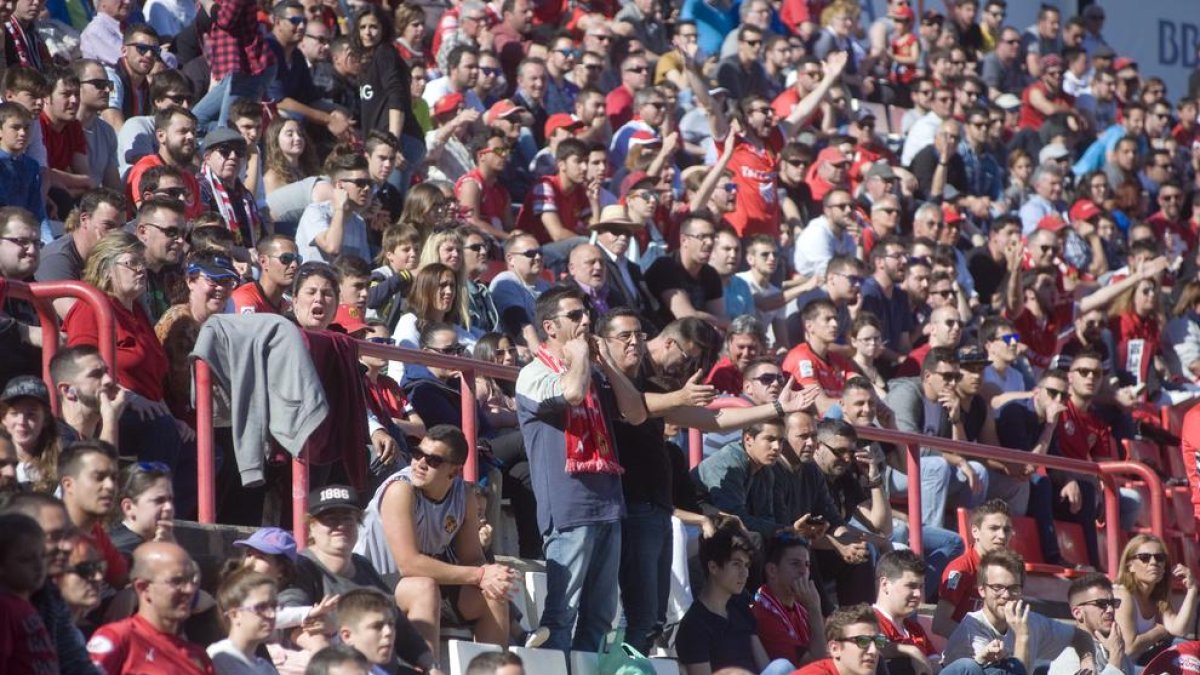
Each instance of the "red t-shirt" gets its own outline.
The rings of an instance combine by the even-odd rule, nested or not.
[[[557,214],[563,227],[582,236],[587,234],[586,224],[590,216],[590,206],[586,189],[581,185],[574,186],[569,193],[563,190],[560,177],[556,175],[541,178],[529,192],[518,216],[518,228],[530,233],[541,243],[550,243],[552,240],[541,220],[542,213],[553,212]]]
[[[777,188],[779,155],[785,144],[783,133],[777,127],[768,138],[764,139],[762,148],[746,140],[744,133],[738,137],[728,168],[733,174],[733,179],[737,187],[735,210],[726,215],[726,219],[742,238],[755,234],[765,234],[778,239],[781,216]]]
[[[10,673],[24,675],[57,675],[59,671],[56,649],[38,612],[27,600],[6,592],[0,592],[0,673]]]
[[[803,98],[798,90],[793,86],[787,88],[773,100],[771,104],[777,119],[784,119],[790,116],[794,108]],[[819,128],[823,120],[823,112],[817,107],[804,121],[804,127]]]
[[[1022,92],[1020,114],[1018,128],[1038,130],[1042,125],[1046,116],[1031,104],[1031,95],[1034,90],[1040,90],[1047,100],[1057,104],[1065,104],[1072,105],[1075,101],[1074,97],[1060,90],[1057,95],[1051,95],[1048,91],[1045,84],[1039,80],[1030,85]]]
[[[831,657],[827,657],[806,665],[803,667],[792,672],[790,675],[840,675]]]
[[[908,357],[896,370],[895,377],[910,377],[920,375],[924,361],[932,348],[931,344],[927,342],[926,343],[914,349],[909,353]]]
[[[256,313],[275,314],[284,314],[290,310],[290,303],[286,297],[282,298],[281,304],[278,308],[269,301],[259,283],[255,281],[241,285],[233,291],[230,296],[234,306],[235,313],[243,315]]]
[[[374,412],[378,415],[389,419],[406,418],[410,410],[410,405],[400,385],[393,379],[386,375],[381,373],[374,383],[364,377],[369,404]]]
[[[850,361],[836,352],[828,352],[825,359],[818,358],[806,341],[788,351],[781,367],[784,372],[795,377],[799,386],[807,386],[814,383],[819,383],[826,396],[837,399],[841,397],[845,385],[847,372],[855,373],[856,369]]]
[[[944,570],[938,593],[939,600],[944,600],[954,604],[953,620],[960,623],[965,615],[980,608],[982,604],[977,587],[977,576],[980,557],[973,547],[969,547],[964,554],[951,561]]]
[[[1049,367],[1054,356],[1058,352],[1059,336],[1064,329],[1071,329],[1074,316],[1074,304],[1068,301],[1058,304],[1045,320],[1039,320],[1024,306],[1016,316],[1010,318],[1020,337],[1020,341],[1028,347],[1028,357],[1031,364],[1038,368],[1044,369]]]
[[[166,352],[158,339],[148,316],[139,302],[135,302],[131,311],[110,296],[110,306],[116,326],[116,377],[120,385],[153,401],[164,401],[164,384],[169,368]],[[67,336],[67,344],[72,347],[84,344],[98,346],[101,340],[95,312],[88,302],[76,302],[68,312],[63,322],[63,330]]]
[[[1098,461],[1112,458],[1112,442],[1110,428],[1088,410],[1080,410],[1068,399],[1066,410],[1059,418],[1057,434],[1058,446],[1061,456],[1089,461]]]
[[[902,620],[901,625],[897,625],[891,618],[877,607],[873,607],[882,634],[886,636],[893,643],[916,646],[924,655],[929,656],[937,652],[928,636],[915,618],[909,617]]]
[[[623,84],[614,88],[606,97],[606,114],[612,129],[616,130],[631,120],[633,116],[633,93]]]
[[[764,585],[759,591],[751,608],[757,624],[757,633],[770,659],[785,659],[793,663],[798,662],[809,649],[811,641],[810,623],[807,609],[798,601],[788,608],[771,597]]]
[[[714,366],[706,378],[705,383],[714,386],[718,392],[733,395],[740,395],[742,391],[743,379],[741,372],[728,356],[723,356]]]
[[[1165,237],[1165,234],[1169,231],[1177,237],[1182,240],[1188,251],[1194,251],[1198,240],[1198,235],[1193,223],[1186,220],[1179,222],[1170,221],[1160,210],[1149,217],[1146,222],[1154,228],[1156,236],[1161,240]]]
[[[152,154],[141,158],[132,166],[126,179],[126,196],[130,204],[134,205],[140,202],[141,198],[140,182],[143,174],[149,169],[163,164],[161,157],[157,154]],[[191,194],[191,201],[186,204],[185,216],[190,219],[200,215],[207,210],[201,202],[199,184],[194,173],[188,170],[181,171],[184,184]]]
[[[76,153],[87,155],[87,143],[81,123],[74,120],[67,122],[61,131],[55,131],[45,112],[39,115],[39,119],[46,148],[49,168],[72,172],[72,159]]]
[[[89,533],[97,548],[105,559],[106,567],[105,581],[113,588],[123,588],[128,580],[128,564],[126,559],[114,545],[105,528],[101,523],[96,522]]]
[[[1129,371],[1137,377],[1139,382],[1146,382],[1152,361],[1159,351],[1161,329],[1156,317],[1152,316],[1145,318],[1140,317],[1130,309],[1117,316],[1110,319],[1109,328],[1116,343],[1115,364],[1117,369]],[[1130,350],[1131,342],[1138,347]]]
[[[458,179],[455,185],[455,196],[461,198],[461,192],[464,182],[470,181],[479,185],[481,192],[480,205],[479,209],[482,217],[496,227],[502,227],[503,215],[510,211],[511,200],[508,191],[498,181],[494,181],[490,186],[486,183],[478,168],[469,171]]]
[[[101,626],[86,644],[91,662],[109,675],[215,675],[213,664],[202,646],[188,642],[176,635],[162,633],[140,615],[135,615],[127,619]]]

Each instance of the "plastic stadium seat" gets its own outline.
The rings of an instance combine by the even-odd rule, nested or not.
[[[1013,516],[1014,533],[1010,545],[1013,550],[1023,557],[1027,573],[1071,578],[1083,574],[1074,569],[1046,563],[1041,548],[1035,519],[1025,516]],[[1081,527],[1078,524],[1055,520],[1055,526],[1063,558],[1074,564],[1083,564],[1088,560]],[[957,511],[958,531],[967,547],[974,545],[970,535],[970,512],[960,507]]]
[[[1197,403],[1200,402],[1200,398],[1194,398],[1177,404],[1163,407],[1161,415],[1163,427],[1176,436],[1180,434],[1184,417],[1190,408]]]
[[[1123,441],[1125,454],[1128,459],[1143,462],[1161,476],[1171,475],[1163,459],[1162,451],[1157,443],[1147,440],[1127,439]]]
[[[525,573],[525,587],[528,600],[528,613],[530,626],[538,626],[544,609],[547,592],[547,576],[545,572],[529,571]]]
[[[566,658],[562,651],[554,649],[534,649],[522,647],[511,647],[510,651],[520,657],[524,664],[524,670],[528,673],[540,675],[568,675]]]
[[[681,670],[679,665],[676,660],[665,658],[651,658],[650,660],[654,667],[656,675],[680,675]]]
[[[598,654],[593,652],[577,651],[570,652],[569,662],[571,675],[598,675],[599,671]]]
[[[449,640],[448,647],[450,670],[450,675],[461,675],[466,672],[467,667],[472,659],[480,654],[504,651],[499,645],[459,640]]]

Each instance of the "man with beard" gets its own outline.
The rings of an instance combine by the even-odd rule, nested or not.
[[[21,375],[34,375],[40,372],[38,366],[41,362],[42,330],[36,312],[31,304],[9,298],[0,305],[0,348],[6,356],[0,360],[0,383],[7,382],[10,378]],[[38,224],[30,213],[18,207],[0,207],[0,280],[7,279],[26,282],[33,280],[38,264],[41,247]]]
[[[829,345],[833,351],[849,357],[851,352],[847,344],[846,334],[860,310],[859,300],[862,288],[867,278],[863,276],[864,269],[861,261],[857,257],[836,254],[829,262],[825,269],[824,284],[801,294],[796,299],[795,306],[799,311],[792,312],[787,318],[788,340],[787,344],[793,344],[805,338],[805,332],[803,312],[812,301],[825,300],[833,303],[836,310],[838,329],[835,341]]]
[[[112,542],[107,531],[107,523],[112,514],[116,499],[118,475],[117,454],[115,447],[102,440],[77,441],[66,446],[59,459],[59,485],[67,512],[73,526],[91,537],[108,565],[104,580],[113,588],[124,588],[129,570],[126,560]]]
[[[796,241],[793,255],[796,272],[804,277],[823,276],[830,260],[837,255],[855,256],[857,244],[850,230],[859,228],[854,211],[854,204],[849,192],[841,188],[835,188],[824,195],[822,202],[824,215],[811,221]]]
[[[266,224],[258,212],[257,201],[251,191],[246,188],[240,177],[240,171],[247,156],[248,143],[235,129],[219,128],[208,133],[204,140],[203,163],[197,176],[200,187],[200,200],[207,210],[219,213],[225,226],[233,231],[234,246],[250,249],[254,247],[259,239],[267,233]],[[358,254],[357,249],[346,253]]]
[[[125,222],[126,200],[118,193],[105,188],[98,188],[84,194],[75,210],[66,221],[66,235],[47,245],[42,252],[35,277],[37,281],[78,280],[82,278],[84,263],[92,248],[107,232],[123,227]],[[54,300],[54,306],[60,317],[64,317],[76,300],[65,298]]]
[[[917,619],[917,611],[922,603],[926,572],[925,564],[918,555],[909,550],[895,550],[882,555],[877,565],[876,574],[878,589],[873,608],[880,625],[881,633],[891,642],[882,654],[889,673],[918,672],[933,672],[932,662],[938,662],[936,649]]]
[[[1172,258],[1183,255],[1196,248],[1197,236],[1183,212],[1185,194],[1179,183],[1173,179],[1160,184],[1157,196],[1158,210],[1146,220],[1153,227],[1159,240],[1166,243],[1173,241],[1175,245],[1168,247],[1167,254]],[[1152,156],[1151,161],[1156,161]]]
[[[270,235],[260,240],[256,248],[257,259],[261,272],[260,277],[255,281],[238,286],[231,295],[235,313],[240,314],[265,313],[286,314],[290,307],[290,300],[288,296],[301,261],[296,244],[284,235]]]
[[[372,201],[372,182],[369,177],[369,163],[364,155],[354,153],[331,155],[326,164],[335,187],[333,198],[328,201],[311,203],[305,209],[300,219],[295,240],[304,259],[330,262],[340,255],[355,255],[367,260],[372,259],[368,242],[367,225],[363,215]]]
[[[1084,351],[1091,351],[1100,355],[1106,372],[1114,368],[1108,346],[1104,339],[1104,331],[1109,319],[1102,308],[1093,308],[1086,311],[1077,312],[1071,332],[1054,357],[1052,367],[1067,370],[1076,355]]]
[[[160,39],[155,30],[146,24],[134,24],[124,29],[120,58],[114,65],[105,67],[113,86],[108,108],[101,116],[119,133],[125,121],[131,117],[147,114],[151,104],[149,93],[149,76],[159,59]]]
[[[905,280],[908,266],[908,250],[903,240],[893,234],[878,241],[869,258],[873,270],[871,276],[864,280],[861,290],[862,299],[861,310],[875,315],[880,321],[885,349],[880,358],[893,362],[903,358],[911,349],[911,333],[915,328],[913,315],[908,295],[901,285]]]
[[[743,390],[743,371],[753,361],[767,352],[767,339],[765,327],[757,317],[750,315],[743,315],[733,318],[727,331],[721,356],[705,379],[705,383],[713,386],[719,394],[736,395]]]
[[[145,248],[144,256],[146,265],[147,291],[142,297],[142,301],[152,322],[156,322],[178,299],[174,296],[179,293],[181,268],[188,232],[184,203],[169,198],[155,197],[141,203],[134,232]]]
[[[690,216],[682,225],[680,231],[680,248],[674,255],[660,258],[652,264],[646,275],[647,285],[662,304],[659,320],[663,325],[676,319],[694,316],[722,328],[728,325],[722,294],[721,280],[716,270],[708,265],[716,240],[716,228],[711,222],[701,216]]]
[[[120,418],[127,404],[128,391],[116,383],[94,345],[82,345],[60,349],[51,361],[50,373],[60,404],[58,426],[60,436],[64,442],[85,439],[100,439],[118,448],[118,427]]]
[[[1069,587],[1067,595],[1071,613],[1076,625],[1095,639],[1095,667],[1099,675],[1119,675],[1136,671],[1125,652],[1124,641],[1114,615],[1122,602],[1114,597],[1112,581],[1100,573],[1091,573],[1074,580]],[[1081,666],[1078,652],[1066,650],[1051,662],[1048,675],[1072,675],[1080,671]]]
[[[956,305],[944,305],[933,310],[930,314],[927,326],[929,342],[911,351],[907,360],[897,369],[896,377],[912,377],[918,375],[926,357],[932,349],[940,347],[955,350],[961,341],[964,325]]]
[[[30,597],[30,601],[37,609],[53,643],[59,659],[59,672],[63,675],[101,675],[89,660],[82,635],[74,623],[72,614],[54,580],[65,574],[74,546],[71,537],[72,525],[62,502],[55,497],[35,492],[22,492],[13,495],[3,507],[3,513],[19,513],[36,520],[44,533],[46,578],[44,585]]]
[[[186,214],[189,218],[199,215],[205,209],[200,201],[200,187],[195,175],[195,166],[197,125],[195,116],[186,108],[175,106],[157,111],[154,115],[155,136],[158,148],[157,152],[139,159],[129,170],[127,181],[130,192],[125,196],[140,207],[140,185],[142,173],[153,166],[166,165],[176,168],[184,176],[184,182],[190,196],[184,200],[187,207]]]
[[[678,359],[678,354],[703,354],[718,339],[710,325],[693,317],[670,323],[656,339],[648,343],[637,314],[626,307],[607,312],[598,325],[597,334],[606,342],[617,366],[646,397],[649,419],[638,426],[615,420],[613,437],[625,471],[622,480],[627,512],[622,522],[621,592],[628,622],[627,639],[640,650],[648,649],[665,624],[671,560],[670,518],[674,509],[670,450],[664,438],[665,423],[713,432],[737,429],[777,417],[779,408],[788,412],[806,404],[806,392],[791,393],[778,401],[753,407],[713,411],[703,408],[714,396],[713,388],[699,383],[700,372],[689,373],[691,362]],[[681,518],[710,530],[714,525],[698,514],[684,513]]]
[[[486,109],[474,89],[479,76],[479,48],[465,44],[461,44],[450,50],[447,62],[449,69],[448,74],[433,80],[427,84],[422,96],[432,110],[444,96],[454,93],[462,94],[465,107],[483,114]]]

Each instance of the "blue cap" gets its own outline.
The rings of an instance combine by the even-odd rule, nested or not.
[[[265,527],[258,530],[246,539],[234,542],[234,546],[248,547],[269,555],[282,555],[295,562],[297,555],[297,548],[295,540],[291,533],[277,527]]]

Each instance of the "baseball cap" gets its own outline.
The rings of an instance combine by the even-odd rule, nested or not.
[[[444,96],[435,103],[433,110],[433,115],[438,116],[455,111],[463,102],[464,98],[462,94],[457,92],[452,92]]]
[[[327,511],[338,509],[351,509],[357,511],[362,511],[357,502],[357,492],[352,488],[345,485],[330,485],[313,491],[309,495],[308,515],[317,516]]]
[[[40,378],[30,375],[14,377],[8,382],[0,396],[0,402],[7,403],[20,398],[33,398],[49,406],[50,402],[49,390],[46,385]]]
[[[644,171],[633,171],[626,176],[621,182],[619,189],[620,196],[625,197],[632,190],[634,186],[643,181],[652,180],[652,177]]]
[[[264,527],[259,529],[246,539],[236,541],[232,544],[239,547],[248,548],[270,555],[282,555],[294,563],[297,557],[297,546],[292,534],[278,527]]]
[[[1086,221],[1104,212],[1092,200],[1082,199],[1075,203],[1075,205],[1070,209],[1069,216],[1072,221]]]
[[[1045,69],[1053,67],[1063,67],[1063,62],[1062,57],[1057,54],[1047,54],[1041,57],[1040,62],[1041,68]]]
[[[1058,232],[1068,225],[1058,214],[1051,213],[1041,218],[1038,222],[1037,229],[1045,230],[1051,232]]]
[[[574,132],[584,127],[584,123],[573,115],[566,113],[557,113],[549,116],[544,126],[544,131],[546,138],[552,137],[553,132],[559,129],[565,129],[571,132]]]
[[[935,23],[942,24],[944,21],[944,16],[940,13],[934,10],[926,10],[922,15],[921,23]]]
[[[829,146],[821,150],[813,164],[818,166],[828,162],[833,163],[849,161],[847,157],[838,147]]]
[[[889,181],[899,178],[890,165],[884,161],[876,161],[867,171],[864,177],[869,178],[877,177]]]
[[[968,366],[989,364],[990,360],[982,350],[976,346],[969,346],[959,349],[958,354],[958,358],[960,366]]]
[[[1113,66],[1113,71],[1118,72],[1126,68],[1131,67],[1136,69],[1138,65],[1134,59],[1127,57],[1120,57],[1115,60]]]
[[[1013,94],[1009,93],[1005,93],[997,97],[995,101],[996,105],[1002,109],[1007,111],[1016,109],[1021,106],[1021,102],[1019,98]]]
[[[593,231],[616,230],[632,232],[642,228],[642,223],[631,220],[625,207],[621,205],[610,205],[603,208],[599,221],[588,225],[588,229]]]
[[[965,218],[957,208],[952,205],[947,203],[943,203],[942,206],[943,217],[946,224],[964,221]]]
[[[526,111],[526,108],[515,103],[509,99],[502,99],[491,106],[485,114],[485,122],[490,125],[500,119],[506,119],[511,116]]]
[[[240,280],[239,276],[234,269],[232,262],[224,256],[201,256],[187,265],[186,271],[189,275],[193,274],[202,273],[215,281],[226,279]]]
[[[338,326],[348,335],[352,335],[370,327],[365,322],[361,311],[356,307],[345,304],[339,304],[335,317],[332,324]]]
[[[634,132],[629,139],[629,147],[640,146],[661,145],[663,140],[655,134],[648,131],[640,130]]]
[[[1113,59],[1116,55],[1116,51],[1106,44],[1101,44],[1094,49],[1092,53],[1092,59],[1101,58]]]
[[[219,127],[208,133],[203,140],[203,148],[206,153],[211,150],[219,146],[226,145],[236,145],[244,149],[246,146],[246,141],[236,130],[225,127]]]
[[[1040,163],[1062,159],[1070,157],[1070,152],[1065,146],[1060,143],[1052,143],[1043,147],[1039,153],[1038,159]]]
[[[912,9],[907,5],[900,5],[893,11],[892,16],[895,19],[907,20],[910,21],[914,19],[915,15]]]

